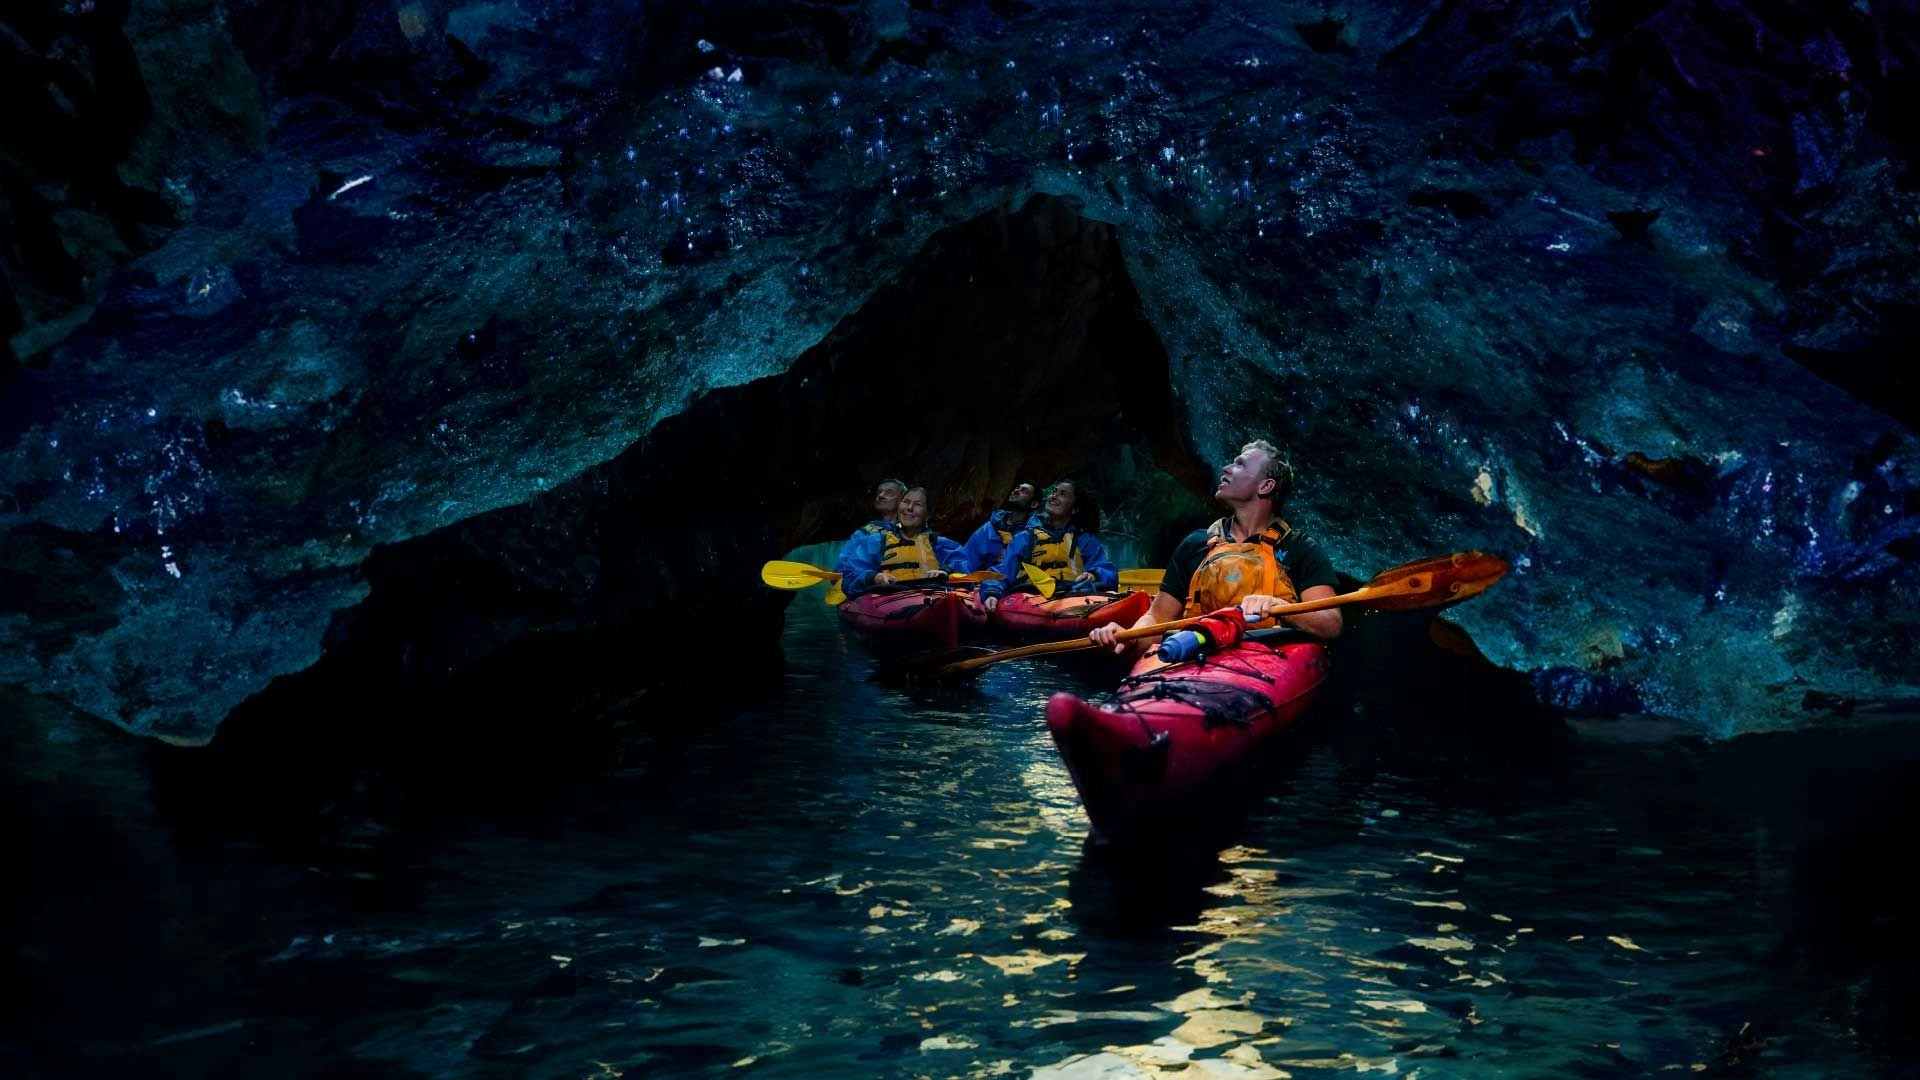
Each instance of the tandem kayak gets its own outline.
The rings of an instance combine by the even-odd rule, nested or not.
[[[996,626],[1023,636],[1050,639],[1082,638],[1096,628],[1111,623],[1132,624],[1150,608],[1153,598],[1148,592],[1100,591],[1074,595],[1060,595],[1048,600],[1032,592],[1011,592],[1001,600],[993,614]]]
[[[953,590],[930,588],[907,588],[870,591],[840,605],[838,611],[844,624],[861,633],[875,646],[886,650],[957,649],[966,599]]]
[[[1323,646],[1310,642],[1269,645],[1245,642],[1194,662],[1166,666],[1152,656],[1142,660],[1116,691],[1096,706],[1066,692],[1053,695],[1045,711],[1049,730],[1071,775],[1098,840],[1120,841],[1187,822],[1235,789],[1244,767],[1257,758],[1256,751],[1289,726],[1308,708],[1331,668]]]

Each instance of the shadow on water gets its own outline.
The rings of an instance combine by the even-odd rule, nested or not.
[[[1171,844],[1151,849],[1118,849],[1089,843],[1083,846],[1080,859],[1069,874],[1069,896],[1074,923],[1090,937],[1142,941],[1167,937],[1171,928],[1192,924],[1212,900],[1205,890],[1227,878],[1218,853],[1228,845],[1225,835],[1196,839],[1190,844]]]

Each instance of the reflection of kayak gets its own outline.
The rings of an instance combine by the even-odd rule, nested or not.
[[[862,633],[876,646],[887,648],[957,649],[964,601],[958,593],[945,589],[907,588],[871,591],[838,606],[840,617],[846,625]]]
[[[1106,591],[1074,595],[1061,594],[1046,600],[1034,592],[1010,592],[1001,601],[993,614],[996,625],[1023,636],[1056,639],[1083,637],[1098,627],[1116,622],[1129,626],[1148,610],[1153,600],[1151,593]]]
[[[1098,837],[1114,841],[1163,825],[1172,826],[1209,807],[1211,798],[1230,794],[1238,767],[1256,760],[1253,752],[1289,726],[1307,709],[1330,669],[1326,652],[1318,643],[1288,643],[1271,646],[1247,642],[1192,663],[1166,666],[1151,656],[1141,661],[1116,692],[1096,706],[1067,693],[1054,694],[1046,709],[1047,723]]]

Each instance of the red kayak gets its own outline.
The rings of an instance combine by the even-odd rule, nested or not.
[[[993,613],[996,626],[1023,636],[1048,639],[1066,639],[1087,636],[1092,630],[1110,623],[1132,624],[1151,607],[1153,596],[1146,592],[1102,591],[1075,595],[1060,594],[1047,600],[1032,592],[1011,592],[1003,598]]]
[[[838,606],[840,617],[846,625],[862,633],[875,646],[890,649],[957,649],[965,601],[959,593],[948,589],[907,588],[871,591]]]
[[[1308,708],[1330,668],[1323,646],[1310,642],[1267,645],[1247,641],[1195,662],[1167,666],[1151,656],[1142,660],[1114,694],[1097,706],[1066,692],[1053,695],[1046,709],[1048,726],[1082,800],[1097,839],[1119,840],[1186,820],[1209,806],[1211,797],[1232,791],[1237,766],[1248,764],[1258,748],[1289,727]]]

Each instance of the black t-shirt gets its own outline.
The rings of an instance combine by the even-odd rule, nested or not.
[[[1338,588],[1338,580],[1330,560],[1319,545],[1308,535],[1296,529],[1275,553],[1299,593],[1322,584]],[[1199,529],[1188,535],[1176,548],[1168,563],[1160,594],[1187,599],[1192,575],[1206,553],[1208,529]]]

